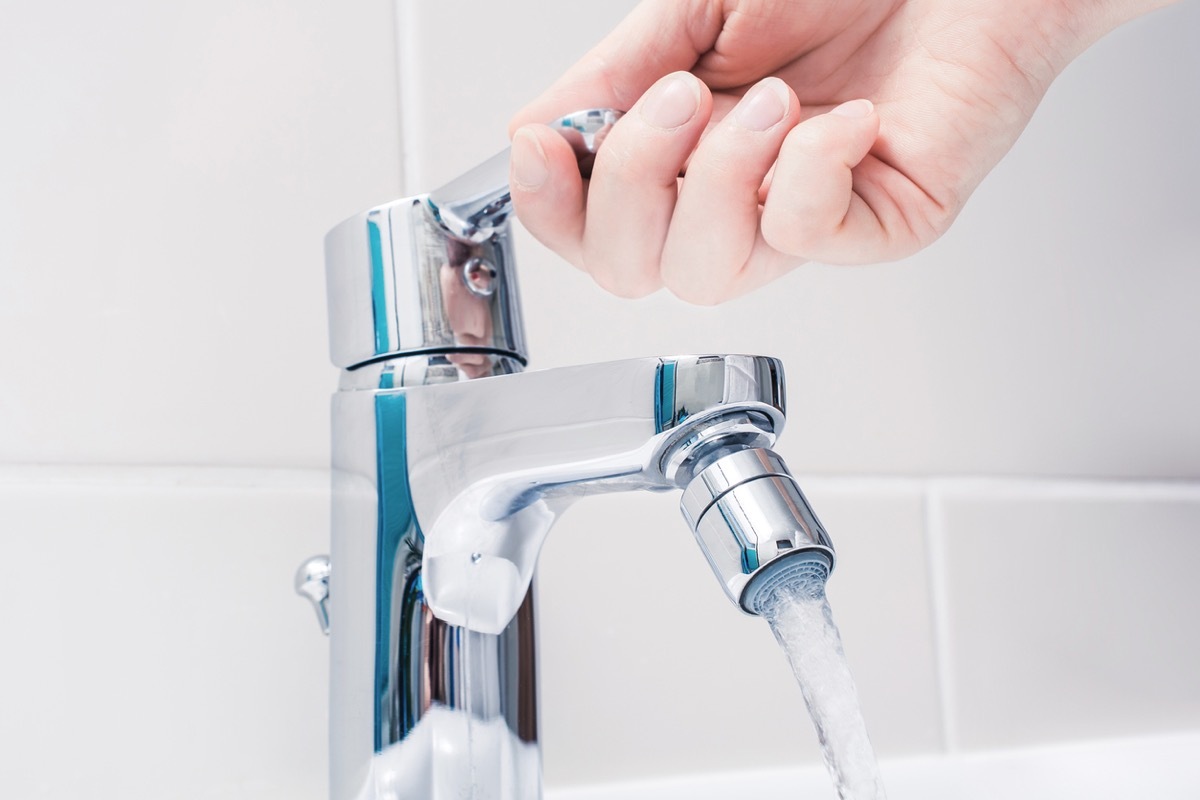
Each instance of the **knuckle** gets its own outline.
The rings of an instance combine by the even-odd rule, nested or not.
[[[799,222],[795,216],[778,213],[771,213],[769,208],[764,214],[761,221],[761,232],[766,243],[776,250],[792,256],[804,256],[810,253],[815,237],[810,227]]]
[[[623,299],[639,299],[650,295],[660,287],[660,282],[647,274],[620,274],[609,271],[589,271],[593,279],[599,286],[607,292]]]
[[[593,181],[600,180],[624,185],[671,183],[679,173],[688,154],[680,151],[680,138],[675,135],[661,135],[630,127],[623,127],[619,121],[597,152],[592,177]]]
[[[596,154],[593,172],[593,179],[614,180],[630,183],[639,171],[637,166],[638,148],[625,137],[610,136]]]
[[[665,264],[663,271],[663,284],[671,293],[684,302],[698,306],[715,306],[731,298],[730,286],[731,282],[729,270],[723,269],[704,275],[698,275],[695,270],[685,268],[677,263],[669,268]]]
[[[762,184],[762,175],[756,175],[744,152],[740,152],[732,148],[720,146],[699,149],[689,164],[689,174],[694,174],[700,170],[706,173],[708,180],[723,184]]]
[[[672,293],[681,300],[692,305],[704,307],[713,307],[729,299],[729,294],[726,290],[715,291],[711,288],[700,288],[690,286],[671,288]]]

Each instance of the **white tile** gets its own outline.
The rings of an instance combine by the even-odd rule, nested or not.
[[[1200,561],[1200,487],[1076,486],[1057,491],[1029,485],[947,489],[938,510],[944,542],[954,727],[961,745],[970,748],[1016,745],[1062,739],[1132,734],[1200,727],[1200,636],[1194,621],[1200,613],[1200,595],[1196,591],[1196,566]]]
[[[410,89],[404,110],[414,117],[415,137],[414,191],[427,191],[449,180],[507,146],[507,122],[515,112],[539,94],[638,4],[636,0],[614,0],[602,3],[541,3],[531,0],[486,4],[463,0],[429,3],[412,0],[400,0],[402,28],[408,25],[414,33],[404,39],[412,51],[401,63],[406,66],[419,65],[420,73],[401,78]]]
[[[406,66],[407,110],[403,126],[397,108],[396,12],[389,0],[291,4],[286,14],[225,0],[196,9],[124,0],[114,3],[28,6],[7,16],[0,37],[0,102],[8,111],[0,146],[17,157],[0,162],[0,336],[6,341],[0,383],[0,459],[4,461],[324,465],[328,449],[326,397],[334,381],[327,360],[320,236],[341,217],[401,193],[400,130],[415,136],[407,157],[418,189],[435,185],[503,146],[506,119],[621,18],[632,5],[401,3]],[[1176,100],[1193,89],[1197,54],[1187,38],[1200,10],[1181,3],[1110,36],[1063,75],[1017,148],[987,181],[944,242],[904,265],[860,270],[805,268],[772,289],[717,310],[689,309],[664,296],[633,304],[603,298],[587,281],[528,241],[523,242],[523,280],[534,364],[544,366],[667,352],[744,351],[779,354],[793,373],[793,434],[806,441],[795,466],[816,472],[982,472],[1181,476],[1200,475],[1197,362],[1200,337],[1191,301],[1200,291],[1191,189],[1200,175],[1200,157],[1188,138],[1200,109]],[[1115,114],[1115,96],[1136,96],[1144,114]]]
[[[1110,35],[1071,66],[1051,91],[1017,146],[985,182],[942,242],[902,264],[859,269],[805,267],[768,290],[715,310],[690,309],[664,295],[633,303],[603,297],[589,281],[527,239],[520,242],[522,283],[534,365],[544,366],[675,352],[759,352],[783,357],[792,376],[790,436],[804,439],[794,466],[812,472],[1035,474],[1200,477],[1200,372],[1200,316],[1193,312],[1200,292],[1200,228],[1194,224],[1200,157],[1192,133],[1200,124],[1200,105],[1179,100],[1197,95],[1200,61],[1190,36],[1200,23],[1200,7],[1183,2]],[[425,190],[457,174],[503,146],[507,118],[611,28],[633,3],[579,5],[518,0],[488,8],[462,3],[413,4],[426,66],[414,104]],[[1113,97],[1136,97],[1137,113],[1119,111]]]
[[[328,396],[335,382],[327,355],[322,235],[343,217],[398,195],[401,181],[392,0],[303,1],[277,6],[222,0],[196,5],[117,0],[26,5],[7,10],[0,31],[0,150],[14,156],[0,160],[0,375],[0,461],[326,465]]]
[[[0,488],[0,536],[7,564],[5,585],[8,602],[0,676],[0,764],[5,796],[63,798],[85,795],[105,800],[316,799],[326,797],[328,644],[318,630],[313,610],[291,590],[294,571],[303,558],[328,549],[328,497],[323,476],[270,477],[260,489],[252,481],[227,488],[207,477],[172,471],[150,475],[146,485],[96,472],[64,481],[37,474],[23,484],[9,473]]]
[[[554,787],[653,776],[789,765],[820,760],[815,738],[800,692],[765,623],[737,612],[724,595],[683,522],[674,496],[612,496],[587,499],[571,510],[551,534],[541,561],[539,589],[543,738],[547,787]],[[806,482],[809,498],[835,539],[841,560],[830,585],[830,595],[876,749],[885,754],[927,751],[941,746],[922,532],[923,510],[920,494],[907,490],[866,491],[840,488],[836,482]]]

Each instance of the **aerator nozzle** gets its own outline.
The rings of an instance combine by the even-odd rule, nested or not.
[[[780,581],[809,580],[816,591],[822,590],[836,556],[830,539],[779,455],[767,449],[747,448],[722,456],[697,473],[685,489],[681,503],[682,512],[712,568],[731,600],[749,614],[761,614],[763,603]]]

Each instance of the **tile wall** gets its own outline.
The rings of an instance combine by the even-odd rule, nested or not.
[[[631,1],[591,5],[360,0],[336,4],[214,1],[197,8],[121,0],[33,5],[7,15],[0,39],[0,425],[0,533],[10,608],[0,656],[0,780],[13,797],[323,798],[326,647],[308,607],[291,594],[291,572],[303,557],[327,549],[327,398],[336,377],[326,361],[321,234],[345,215],[449,178],[503,146],[506,118],[626,13]],[[1130,25],[1094,47],[1059,79],[1018,145],[978,191],[950,235],[904,264],[849,270],[808,265],[769,290],[716,309],[692,309],[662,295],[631,304],[607,297],[528,238],[519,242],[529,337],[537,367],[675,352],[760,352],[783,357],[789,371],[790,425],[780,446],[839,545],[840,566],[830,590],[876,744],[883,755],[979,749],[1200,727],[1200,596],[1194,575],[1200,560],[1200,227],[1196,227],[1200,62],[1187,34],[1200,24],[1200,7],[1183,3]],[[765,627],[729,608],[666,497],[594,498],[572,510],[546,545],[540,576],[545,761],[548,787],[675,773],[783,765],[819,757],[798,695]]]

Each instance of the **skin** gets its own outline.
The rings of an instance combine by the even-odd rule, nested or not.
[[[1171,0],[645,0],[608,37],[514,118],[511,187],[518,216],[533,235],[617,296],[642,297],[664,286],[685,301],[710,306],[758,288],[808,260],[842,265],[897,260],[924,248],[948,229],[970,194],[1018,138],[1053,79],[1084,49],[1119,24]],[[568,145],[542,122],[589,106],[629,109],[600,147],[590,182],[582,180]]]

